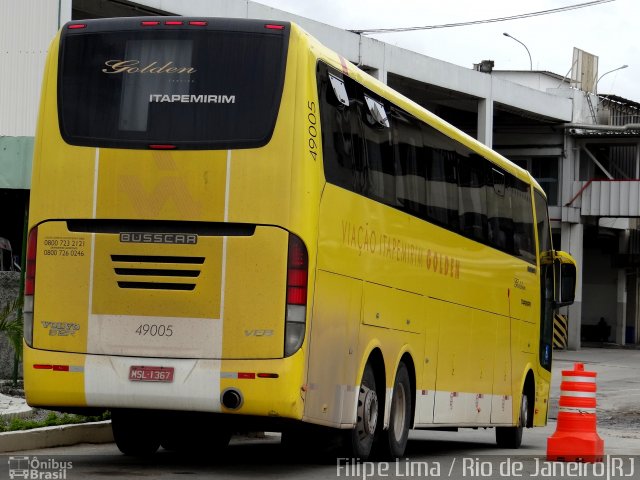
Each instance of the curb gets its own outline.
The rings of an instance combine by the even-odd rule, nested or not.
[[[111,420],[98,422],[38,428],[29,430],[0,433],[0,452],[7,452],[38,449],[74,445],[80,443],[110,443],[114,441],[111,426]]]

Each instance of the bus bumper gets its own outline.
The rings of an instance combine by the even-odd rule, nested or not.
[[[286,359],[248,360],[181,359],[94,355],[37,350],[24,346],[24,374],[26,401],[33,407],[90,408],[112,409],[117,408],[192,411],[302,419],[304,396],[302,351]],[[222,400],[227,392],[235,392],[225,398],[239,398],[236,408],[228,408]],[[144,370],[165,373],[147,378],[139,373]]]

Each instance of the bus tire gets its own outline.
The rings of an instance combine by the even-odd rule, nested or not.
[[[407,368],[404,363],[400,363],[395,378],[391,402],[389,424],[388,430],[384,431],[379,440],[377,449],[381,457],[391,459],[397,458],[403,455],[407,444],[409,432],[411,426],[412,396],[411,384]]]
[[[224,449],[228,446],[232,434],[230,429],[223,425],[219,425],[206,419],[200,421],[200,423],[195,425],[190,422],[196,422],[197,418],[189,418],[183,423],[166,427],[160,436],[161,440],[160,445],[166,450],[181,453],[214,453]]]
[[[513,427],[496,427],[496,442],[499,447],[510,449],[516,449],[521,446],[524,427],[528,424],[529,408],[528,396],[523,392],[521,399],[518,425]]]
[[[156,422],[154,421],[153,416],[142,412],[132,412],[115,410],[111,412],[112,418],[112,428],[114,440],[118,448],[123,454],[131,456],[149,456],[153,454],[158,450],[160,443]]]
[[[364,370],[358,396],[356,426],[349,432],[351,447],[351,452],[354,457],[365,461],[370,455],[378,425],[379,412],[380,408],[376,390],[376,382],[373,367],[368,362]]]

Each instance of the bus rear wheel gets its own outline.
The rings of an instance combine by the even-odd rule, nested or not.
[[[411,420],[412,403],[411,384],[407,368],[404,363],[400,363],[396,376],[394,384],[391,402],[389,428],[383,434],[379,440],[380,454],[383,458],[397,458],[403,455],[407,444]]]
[[[351,449],[353,456],[362,460],[366,460],[370,455],[376,432],[378,426],[379,410],[380,408],[376,391],[376,384],[374,372],[371,365],[368,362],[363,373],[362,379],[358,396],[356,425],[354,429],[350,431]]]
[[[529,410],[528,396],[523,392],[521,399],[518,425],[514,427],[496,427],[496,442],[499,447],[510,449],[516,449],[521,446],[524,427],[528,424]]]
[[[158,449],[160,445],[157,423],[152,415],[148,413],[122,410],[115,410],[111,412],[112,420],[112,427],[114,440],[118,448],[123,454],[131,456],[148,456],[154,454]]]
[[[210,415],[191,412],[182,412],[167,419],[160,433],[161,446],[166,450],[182,453],[209,453],[218,452],[228,446],[232,433],[231,429],[225,422],[221,422],[218,418]]]

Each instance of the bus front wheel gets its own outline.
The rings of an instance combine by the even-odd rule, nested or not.
[[[529,411],[528,400],[528,396],[523,392],[521,399],[518,425],[514,427],[496,427],[496,442],[499,447],[510,449],[516,449],[521,446],[524,427],[528,424]]]

